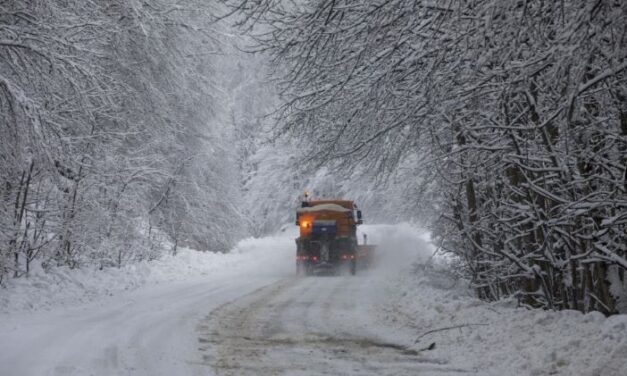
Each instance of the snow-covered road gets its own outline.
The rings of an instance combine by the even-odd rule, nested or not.
[[[198,323],[218,307],[293,274],[293,240],[287,236],[248,240],[240,243],[232,255],[199,254],[190,250],[175,257],[123,271],[112,270],[108,272],[93,271],[93,277],[79,271],[52,277],[44,276],[24,286],[12,286],[4,298],[10,309],[0,316],[0,376],[53,375],[174,375],[211,374],[210,369],[198,362],[197,329]],[[21,295],[36,294],[29,300],[47,309],[41,310],[23,309],[29,307],[30,301]],[[52,282],[62,287],[40,286]],[[64,293],[63,287],[70,291]]]
[[[280,370],[289,374],[300,369],[306,374],[332,372],[337,365],[348,366],[369,373],[400,356],[408,362],[415,357],[382,336],[391,334],[375,324],[376,316],[374,305],[384,294],[378,278],[372,275],[312,278],[298,278],[294,277],[293,234],[288,233],[283,236],[253,240],[243,244],[239,261],[232,262],[223,269],[207,275],[196,275],[177,281],[150,283],[129,292],[119,292],[76,307],[57,306],[47,311],[14,313],[0,316],[0,363],[3,375],[157,375],[256,374],[275,374]],[[366,353],[381,353],[360,368]],[[339,363],[331,362],[334,353]]]
[[[0,362],[3,366],[2,375],[184,375],[193,374],[197,350],[195,330],[199,321],[219,306],[276,280],[270,277],[248,277],[244,279],[224,278],[220,280],[184,282],[174,283],[166,287],[158,286],[139,290],[118,299],[108,299],[107,305],[93,304],[74,309],[29,314],[7,318],[0,326]]]
[[[82,270],[18,281],[0,294],[0,376],[59,375],[361,375],[458,375],[464,373],[480,375],[598,375],[621,376],[627,374],[627,314],[605,318],[600,313],[552,312],[516,308],[512,299],[491,304],[477,300],[463,282],[452,279],[447,264],[425,264],[432,251],[421,232],[407,225],[395,226],[362,226],[372,241],[378,243],[381,257],[376,268],[354,276],[298,277],[294,275],[294,234],[288,231],[277,236],[242,241],[230,255],[216,255],[185,251],[178,256],[125,270],[97,271],[91,277]]]
[[[380,298],[385,295],[384,284],[376,275],[368,274],[355,277],[345,276],[320,278],[286,279],[259,290],[211,313],[199,327],[203,363],[212,367],[218,375],[412,375],[434,372],[439,375],[457,375],[468,370],[451,367],[446,361],[425,357],[420,350],[412,349],[406,333],[399,333],[394,327],[383,325],[378,318]]]

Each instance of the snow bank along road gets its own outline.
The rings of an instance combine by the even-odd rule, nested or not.
[[[152,266],[154,275],[176,275],[181,278],[148,278],[133,291],[117,292],[110,296],[97,295],[93,302],[53,307],[47,311],[9,309],[0,315],[0,375],[414,375],[456,375],[470,373],[480,375],[627,375],[627,316],[621,315],[607,319],[598,314],[583,315],[575,312],[539,312],[513,308],[506,302],[489,305],[472,298],[462,284],[422,266],[432,251],[418,232],[407,226],[363,226],[370,239],[381,244],[381,260],[375,269],[353,276],[299,278],[294,275],[294,234],[242,241],[233,255],[213,255],[204,269],[196,267],[203,262],[188,254],[190,264],[181,263],[182,257]],[[159,268],[174,268],[168,274]]]

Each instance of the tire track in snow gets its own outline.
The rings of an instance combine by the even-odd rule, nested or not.
[[[376,325],[370,308],[377,298],[370,290],[375,282],[366,275],[358,277],[330,277],[290,278],[260,289],[212,312],[199,327],[199,349],[203,355],[203,363],[222,376],[271,375],[414,375],[418,374],[455,375],[467,371],[448,366],[443,360],[425,358],[419,353],[400,344],[388,342],[376,337],[367,327]]]

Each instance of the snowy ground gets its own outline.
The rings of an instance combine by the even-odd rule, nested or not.
[[[474,299],[461,281],[455,281],[429,264],[432,248],[426,243],[424,234],[406,225],[393,226],[362,226],[371,242],[380,244],[380,258],[377,268],[355,276],[298,278],[293,275],[293,232],[289,231],[273,237],[241,241],[234,253],[226,255],[199,254],[185,249],[179,256],[124,269],[101,271],[64,271],[19,281],[0,291],[0,375],[431,375],[453,375],[469,373],[480,375],[627,375],[627,315],[608,317],[593,313],[530,311],[513,307],[511,303],[487,304]]]
[[[476,299],[460,282],[456,282],[436,269],[415,265],[413,273],[408,273],[390,283],[388,299],[392,303],[384,309],[384,321],[413,334],[415,343],[412,348],[419,349],[435,344],[435,348],[429,352],[429,356],[479,375],[574,375],[627,376],[627,315],[618,315],[607,318],[598,312],[583,314],[577,311],[565,311],[557,312],[517,308],[514,301],[489,304]]]

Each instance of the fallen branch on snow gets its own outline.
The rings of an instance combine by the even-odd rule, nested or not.
[[[418,343],[421,338],[429,334],[435,333],[436,332],[454,329],[473,326],[486,326],[489,324],[481,323],[477,323],[475,324],[464,324],[447,327],[439,328],[431,330],[428,331],[424,333],[417,337],[414,343]]]

